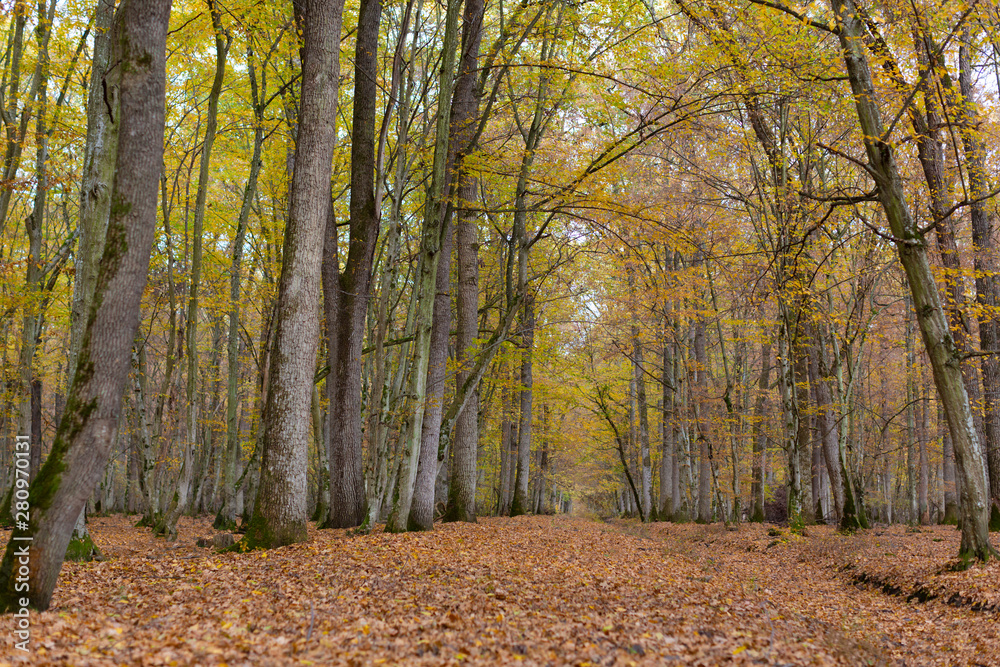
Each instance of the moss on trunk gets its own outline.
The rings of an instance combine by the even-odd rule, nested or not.
[[[227,508],[223,507],[218,512],[213,522],[213,528],[222,531],[235,532],[237,525],[235,518],[227,518],[224,514]]]
[[[100,550],[94,543],[89,533],[82,538],[70,540],[64,559],[68,561],[85,562],[94,560],[101,561],[105,560]]]
[[[290,523],[282,526],[280,530],[274,530],[268,526],[268,522],[259,514],[255,512],[248,526],[246,533],[241,541],[235,544],[229,550],[242,552],[259,549],[269,549],[307,541],[308,533],[305,524]]]

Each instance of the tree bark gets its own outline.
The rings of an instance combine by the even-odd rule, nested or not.
[[[669,324],[670,301],[666,300],[664,310],[661,381],[662,396],[661,401],[661,462],[660,473],[658,519],[662,521],[674,521],[675,508],[673,490],[677,473],[676,445],[673,421],[674,417],[674,402],[673,369],[674,361],[670,344],[667,340],[667,328]]]
[[[643,366],[643,351],[642,344],[639,338],[639,330],[637,325],[632,325],[633,361],[633,377],[636,388],[636,400],[638,416],[638,435],[639,453],[641,461],[641,502],[643,513],[647,520],[651,519],[652,497],[652,468],[650,454],[650,442],[648,416],[648,407]]]
[[[693,400],[701,405],[701,409],[695,411],[695,419],[698,433],[697,440],[699,446],[698,461],[698,478],[697,523],[711,523],[713,514],[711,504],[712,478],[709,437],[707,425],[703,420],[707,418],[705,403],[706,399],[708,372],[708,363],[706,345],[706,325],[703,317],[697,317],[694,323],[693,343],[694,351],[694,386],[699,394]]]
[[[328,424],[331,502],[329,517],[324,527],[341,528],[360,526],[365,519],[366,499],[364,483],[361,400],[362,353],[374,255],[381,215],[375,198],[375,110],[379,76],[378,49],[382,9],[382,0],[363,0],[360,7],[355,54],[355,78],[351,154],[351,187],[349,244],[345,267],[340,275],[335,318],[332,322],[328,310],[328,328],[335,320],[336,332],[330,339],[330,373],[327,384],[330,401]],[[340,33],[339,17],[336,29]]]
[[[330,202],[329,191],[335,135],[334,130],[338,82],[335,67],[339,59],[340,30],[343,0],[311,0],[307,8],[303,31],[302,87],[294,170],[291,183],[289,215],[284,237],[282,269],[278,287],[275,336],[271,352],[270,379],[262,423],[263,436],[259,486],[253,512],[242,546],[270,548],[307,540],[307,471],[311,397],[319,336],[318,304],[320,297],[320,276],[324,235]]]
[[[156,188],[162,165],[165,100],[165,51],[170,2],[125,0],[115,20],[121,22],[121,137],[118,150],[107,239],[95,290],[95,306],[90,312],[67,405],[50,454],[30,490],[31,521],[27,530],[15,529],[0,566],[0,610],[14,610],[20,597],[28,597],[33,608],[47,609],[73,528],[87,499],[101,476],[113,442],[130,365],[130,353],[139,321],[141,296],[145,285],[156,220]],[[27,596],[15,590],[19,552],[30,537]]]
[[[524,300],[521,327],[521,351],[522,357],[520,377],[520,414],[517,433],[517,454],[514,487],[510,515],[515,516],[526,514],[529,510],[528,485],[530,472],[529,468],[532,436],[531,431],[533,395],[533,371],[532,362],[535,324],[534,299],[530,295]]]
[[[986,150],[982,136],[978,132],[980,117],[972,75],[972,61],[970,56],[971,38],[970,30],[966,27],[959,50],[960,126],[972,201],[970,208],[980,339],[980,350],[993,351],[1000,349],[1000,319],[997,309],[1000,304],[1000,264],[997,260],[996,215],[989,212],[986,199],[990,190],[986,165]],[[990,530],[1000,530],[1000,355],[988,354],[981,357],[983,401],[984,442],[991,500]]]
[[[456,314],[457,334],[456,341],[457,357],[456,390],[460,391],[469,378],[475,358],[474,349],[478,331],[478,229],[476,213],[473,208],[477,192],[477,180],[464,166],[464,157],[474,149],[472,142],[478,116],[481,91],[477,86],[478,68],[486,0],[466,0],[463,18],[463,33],[458,77],[456,81],[452,111],[451,130],[457,151],[454,165],[457,175],[456,223],[455,236],[457,267]],[[452,471],[447,510],[445,520],[476,522],[476,493],[479,432],[479,391],[477,382],[465,408],[457,419],[452,450]]]
[[[766,448],[766,435],[765,424],[768,396],[770,389],[771,355],[771,343],[769,339],[761,343],[761,370],[758,381],[757,394],[754,409],[752,478],[751,489],[751,521],[759,523],[764,522],[764,475]]]

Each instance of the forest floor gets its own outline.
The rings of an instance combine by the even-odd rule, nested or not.
[[[750,664],[793,665],[1000,665],[1000,563],[953,573],[947,568],[958,548],[959,532],[950,527],[877,529],[845,537],[826,527],[809,527],[803,537],[772,526],[745,525],[732,532],[725,527],[597,521],[560,516],[483,519],[477,525],[439,524],[433,533],[349,537],[346,531],[310,531],[310,542],[266,552],[220,554],[195,546],[196,539],[213,535],[208,518],[182,518],[179,542],[167,543],[131,526],[137,517],[94,517],[89,525],[106,561],[65,564],[49,611],[31,616],[31,653],[14,650],[11,630],[0,632],[0,664],[122,665],[455,664],[509,665]]]

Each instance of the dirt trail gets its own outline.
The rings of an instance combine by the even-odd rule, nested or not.
[[[851,541],[815,529],[809,538],[769,537],[760,525],[729,532],[720,526],[606,524],[560,516],[481,520],[479,524],[438,525],[433,533],[350,537],[343,531],[310,531],[310,542],[266,552],[219,554],[193,546],[197,538],[212,534],[207,520],[182,520],[179,545],[169,545],[130,525],[128,517],[95,518],[91,530],[109,559],[102,563],[66,564],[50,611],[32,617],[32,655],[14,654],[10,632],[0,633],[0,664],[147,665],[426,664],[616,665],[723,664],[820,665],[906,664],[999,665],[996,616],[931,602],[922,605],[853,586],[827,563]]]

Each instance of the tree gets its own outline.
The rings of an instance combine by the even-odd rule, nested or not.
[[[271,352],[271,374],[261,427],[263,435],[259,485],[253,513],[241,546],[247,548],[272,548],[307,539],[306,475],[311,397],[319,335],[318,305],[324,233],[329,209],[329,185],[335,141],[334,127],[338,78],[331,73],[339,57],[340,30],[343,0],[309,0],[303,20],[302,82],[298,133],[295,150],[295,167],[292,178],[288,219],[284,237],[281,277],[279,281],[274,342]]]
[[[892,145],[887,142],[882,116],[877,104],[868,57],[864,49],[864,31],[860,13],[853,0],[831,0],[831,6],[840,26],[837,30],[863,136],[868,163],[867,168],[872,177],[910,286],[918,324],[932,365],[935,382],[947,418],[961,481],[962,540],[959,554],[964,558],[986,560],[995,553],[989,542],[987,492],[982,453],[961,371],[961,353],[955,344],[928,260],[923,235],[914,222],[910,212]]]
[[[26,528],[17,526],[0,565],[0,605],[6,612],[15,608],[21,595],[15,589],[20,538],[30,538],[33,564],[29,569],[29,599],[32,607],[41,610],[48,608],[74,524],[103,471],[115,432],[130,364],[130,351],[138,325],[140,300],[146,281],[156,216],[156,187],[161,173],[165,100],[166,37],[171,0],[138,1],[125,0],[116,13],[121,37],[113,44],[112,59],[120,61],[120,133],[107,238],[76,370],[52,450],[29,490],[30,521]]]
[[[361,393],[361,363],[375,249],[381,216],[375,193],[376,160],[374,142],[376,97],[378,86],[377,61],[382,5],[381,0],[362,0],[359,12],[355,57],[354,105],[352,119],[350,238],[345,266],[338,279],[334,240],[327,254],[327,261],[334,260],[327,270],[328,280],[323,289],[336,297],[326,306],[331,375],[326,384],[330,404],[328,425],[331,504],[325,527],[340,528],[359,526],[364,521],[366,504],[363,465]]]
[[[195,462],[194,455],[199,433],[198,414],[198,342],[199,302],[201,283],[205,210],[207,199],[212,151],[218,127],[218,107],[225,75],[226,62],[232,38],[223,28],[219,9],[213,0],[207,0],[215,37],[215,71],[209,95],[205,134],[202,144],[193,226],[193,245],[187,316],[187,374],[186,393],[187,415],[184,452],[179,481],[162,523],[155,526],[154,532],[165,535],[172,540],[177,536],[177,522],[181,513],[185,512],[190,505]]]

